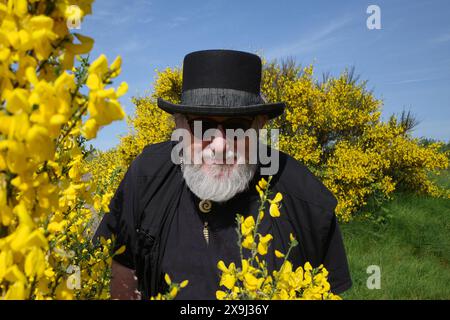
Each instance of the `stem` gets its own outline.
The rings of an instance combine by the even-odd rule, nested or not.
[[[240,251],[240,255],[241,263],[242,265],[243,256],[242,239],[242,235],[240,231],[241,231],[241,221],[240,219],[241,215],[237,215],[237,218],[236,218],[238,229],[237,228],[238,241],[237,243]]]
[[[290,242],[290,245],[288,250],[284,257],[283,263],[282,264],[280,270],[277,275],[274,279],[273,281],[272,290],[270,294],[270,300],[272,300],[273,296],[275,293],[279,279],[281,270],[283,270],[283,268],[289,256],[292,249],[292,248],[296,246],[297,245],[292,242]]]
[[[76,126],[77,122],[81,119],[84,113],[87,109],[87,107],[88,103],[86,101],[85,104],[80,108],[82,109],[78,109],[71,118],[75,118],[73,120],[73,122],[70,127],[66,130],[62,136],[58,139],[57,144],[58,145],[64,141],[64,140],[75,126]],[[76,114],[77,111],[80,111],[79,114]]]
[[[269,194],[269,190],[271,179],[272,181],[272,176],[269,176],[267,183],[267,185],[264,191],[264,194],[261,200],[260,205],[258,209],[257,216],[257,218],[253,232],[253,238],[255,242],[258,235],[260,236],[261,235],[257,232],[258,230],[259,225],[261,221],[261,216],[259,212],[264,211],[266,202]],[[253,248],[252,251],[252,256],[250,260],[251,264],[253,265],[253,260],[255,259],[257,252],[257,248]]]

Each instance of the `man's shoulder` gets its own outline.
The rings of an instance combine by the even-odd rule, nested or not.
[[[145,156],[149,156],[157,154],[160,155],[170,155],[172,149],[174,144],[174,142],[169,140],[170,141],[166,141],[157,143],[149,144],[142,149],[141,155]]]
[[[171,159],[171,154],[173,146],[173,141],[165,141],[159,143],[149,144],[143,148],[142,152],[133,160],[131,166],[136,175],[141,176],[148,176],[157,175],[163,167],[167,166],[174,165]]]
[[[303,164],[291,156],[285,153],[280,151],[280,171],[277,184],[281,186],[284,192],[297,199],[315,206],[321,207],[333,211],[337,204],[337,200],[330,190],[326,187],[320,179],[310,171],[307,166]]]

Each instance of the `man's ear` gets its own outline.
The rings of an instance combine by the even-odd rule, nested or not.
[[[176,126],[176,128],[188,128],[188,124],[187,121],[186,116],[180,113],[175,113],[173,116],[174,121]]]
[[[267,123],[269,119],[268,120],[268,116],[263,114],[264,115],[258,115],[255,120],[256,120],[256,126],[258,129],[262,129]]]

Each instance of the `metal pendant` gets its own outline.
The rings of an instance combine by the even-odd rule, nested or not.
[[[208,246],[209,244],[209,235],[208,222],[205,222],[204,224],[203,233],[205,240]]]
[[[212,202],[210,200],[204,199],[199,202],[199,210],[204,213],[209,213],[211,211],[212,207]]]

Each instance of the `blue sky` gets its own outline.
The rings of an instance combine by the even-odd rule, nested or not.
[[[332,1],[302,1],[298,0],[282,1],[193,0],[189,1],[135,0],[97,0],[93,7],[93,15],[86,18],[78,32],[95,38],[95,42],[92,59],[105,52],[111,62],[119,54],[123,59],[122,75],[115,82],[126,81],[129,85],[129,92],[121,100],[127,114],[131,116],[135,110],[130,97],[144,95],[152,91],[152,84],[155,78],[155,69],[162,70],[169,66],[181,66],[184,55],[192,51],[206,49],[232,49],[262,53],[268,60],[292,57],[303,65],[315,64],[317,78],[326,72],[336,76],[346,68],[354,66],[361,79],[368,80],[368,88],[373,90],[376,96],[384,101],[383,118],[406,109],[411,110],[421,122],[414,132],[414,136],[423,136],[448,141],[450,137],[450,1],[446,0]],[[92,144],[103,151],[119,143],[119,137],[128,131],[125,120],[103,128]],[[366,10],[373,3],[381,8],[381,30],[369,30],[366,26],[367,15]]]

